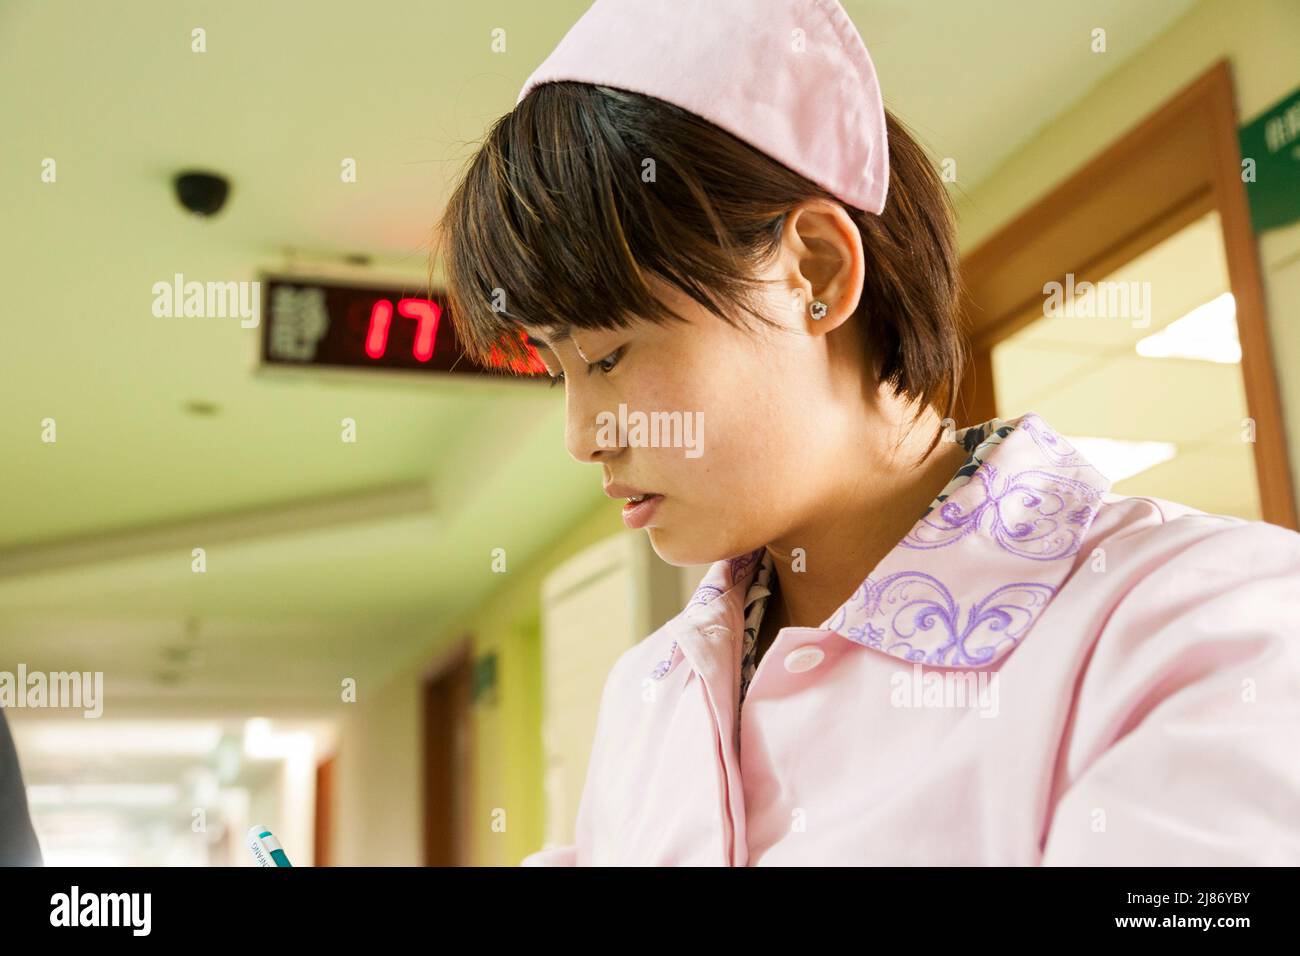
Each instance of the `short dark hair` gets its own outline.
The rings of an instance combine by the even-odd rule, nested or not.
[[[765,321],[748,296],[761,285],[754,270],[777,250],[787,213],[806,199],[836,197],[708,120],[654,97],[576,81],[541,84],[492,126],[449,201],[435,236],[434,261],[443,257],[450,319],[467,352],[480,362],[527,361],[518,323],[564,329],[624,329],[634,317],[659,323],[681,318],[658,301],[643,278],[646,272],[676,287],[719,317],[734,324],[742,311]],[[951,417],[967,351],[959,326],[960,277],[952,211],[946,190],[925,152],[893,115],[886,111],[890,177],[886,208],[877,216],[841,203],[860,230],[866,261],[864,287],[856,314],[872,352],[867,367],[895,392]]]

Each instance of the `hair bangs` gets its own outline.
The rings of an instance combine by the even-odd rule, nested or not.
[[[539,87],[493,125],[453,195],[439,225],[437,240],[445,266],[449,313],[457,335],[469,356],[485,365],[526,372],[543,370],[523,337],[522,325],[565,331],[626,328],[635,317],[659,323],[682,318],[661,301],[647,281],[649,275],[678,288],[721,318],[735,322],[732,304],[757,315],[745,302],[755,284],[737,257],[737,238],[727,234],[694,170],[675,165],[670,173],[653,166],[664,148],[652,146],[638,130],[625,92],[578,83],[553,83]],[[686,111],[677,111],[684,125],[694,121]]]

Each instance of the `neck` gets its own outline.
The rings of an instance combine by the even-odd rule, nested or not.
[[[870,462],[851,462],[842,480],[833,488],[820,512],[767,547],[778,579],[775,607],[768,606],[764,615],[775,614],[773,624],[778,628],[792,626],[818,627],[849,597],[911,529],[967,457],[962,445],[941,440],[918,466],[917,461],[939,426],[927,418],[918,423],[913,433],[897,447],[869,448]]]

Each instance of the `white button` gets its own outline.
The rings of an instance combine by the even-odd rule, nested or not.
[[[815,645],[805,645],[791,651],[784,659],[784,663],[787,670],[793,673],[799,673],[807,671],[819,665],[824,658],[825,654],[821,648]]]

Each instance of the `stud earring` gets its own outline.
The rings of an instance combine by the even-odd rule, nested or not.
[[[828,305],[819,299],[813,301],[810,308],[813,320],[820,320],[828,313]]]

